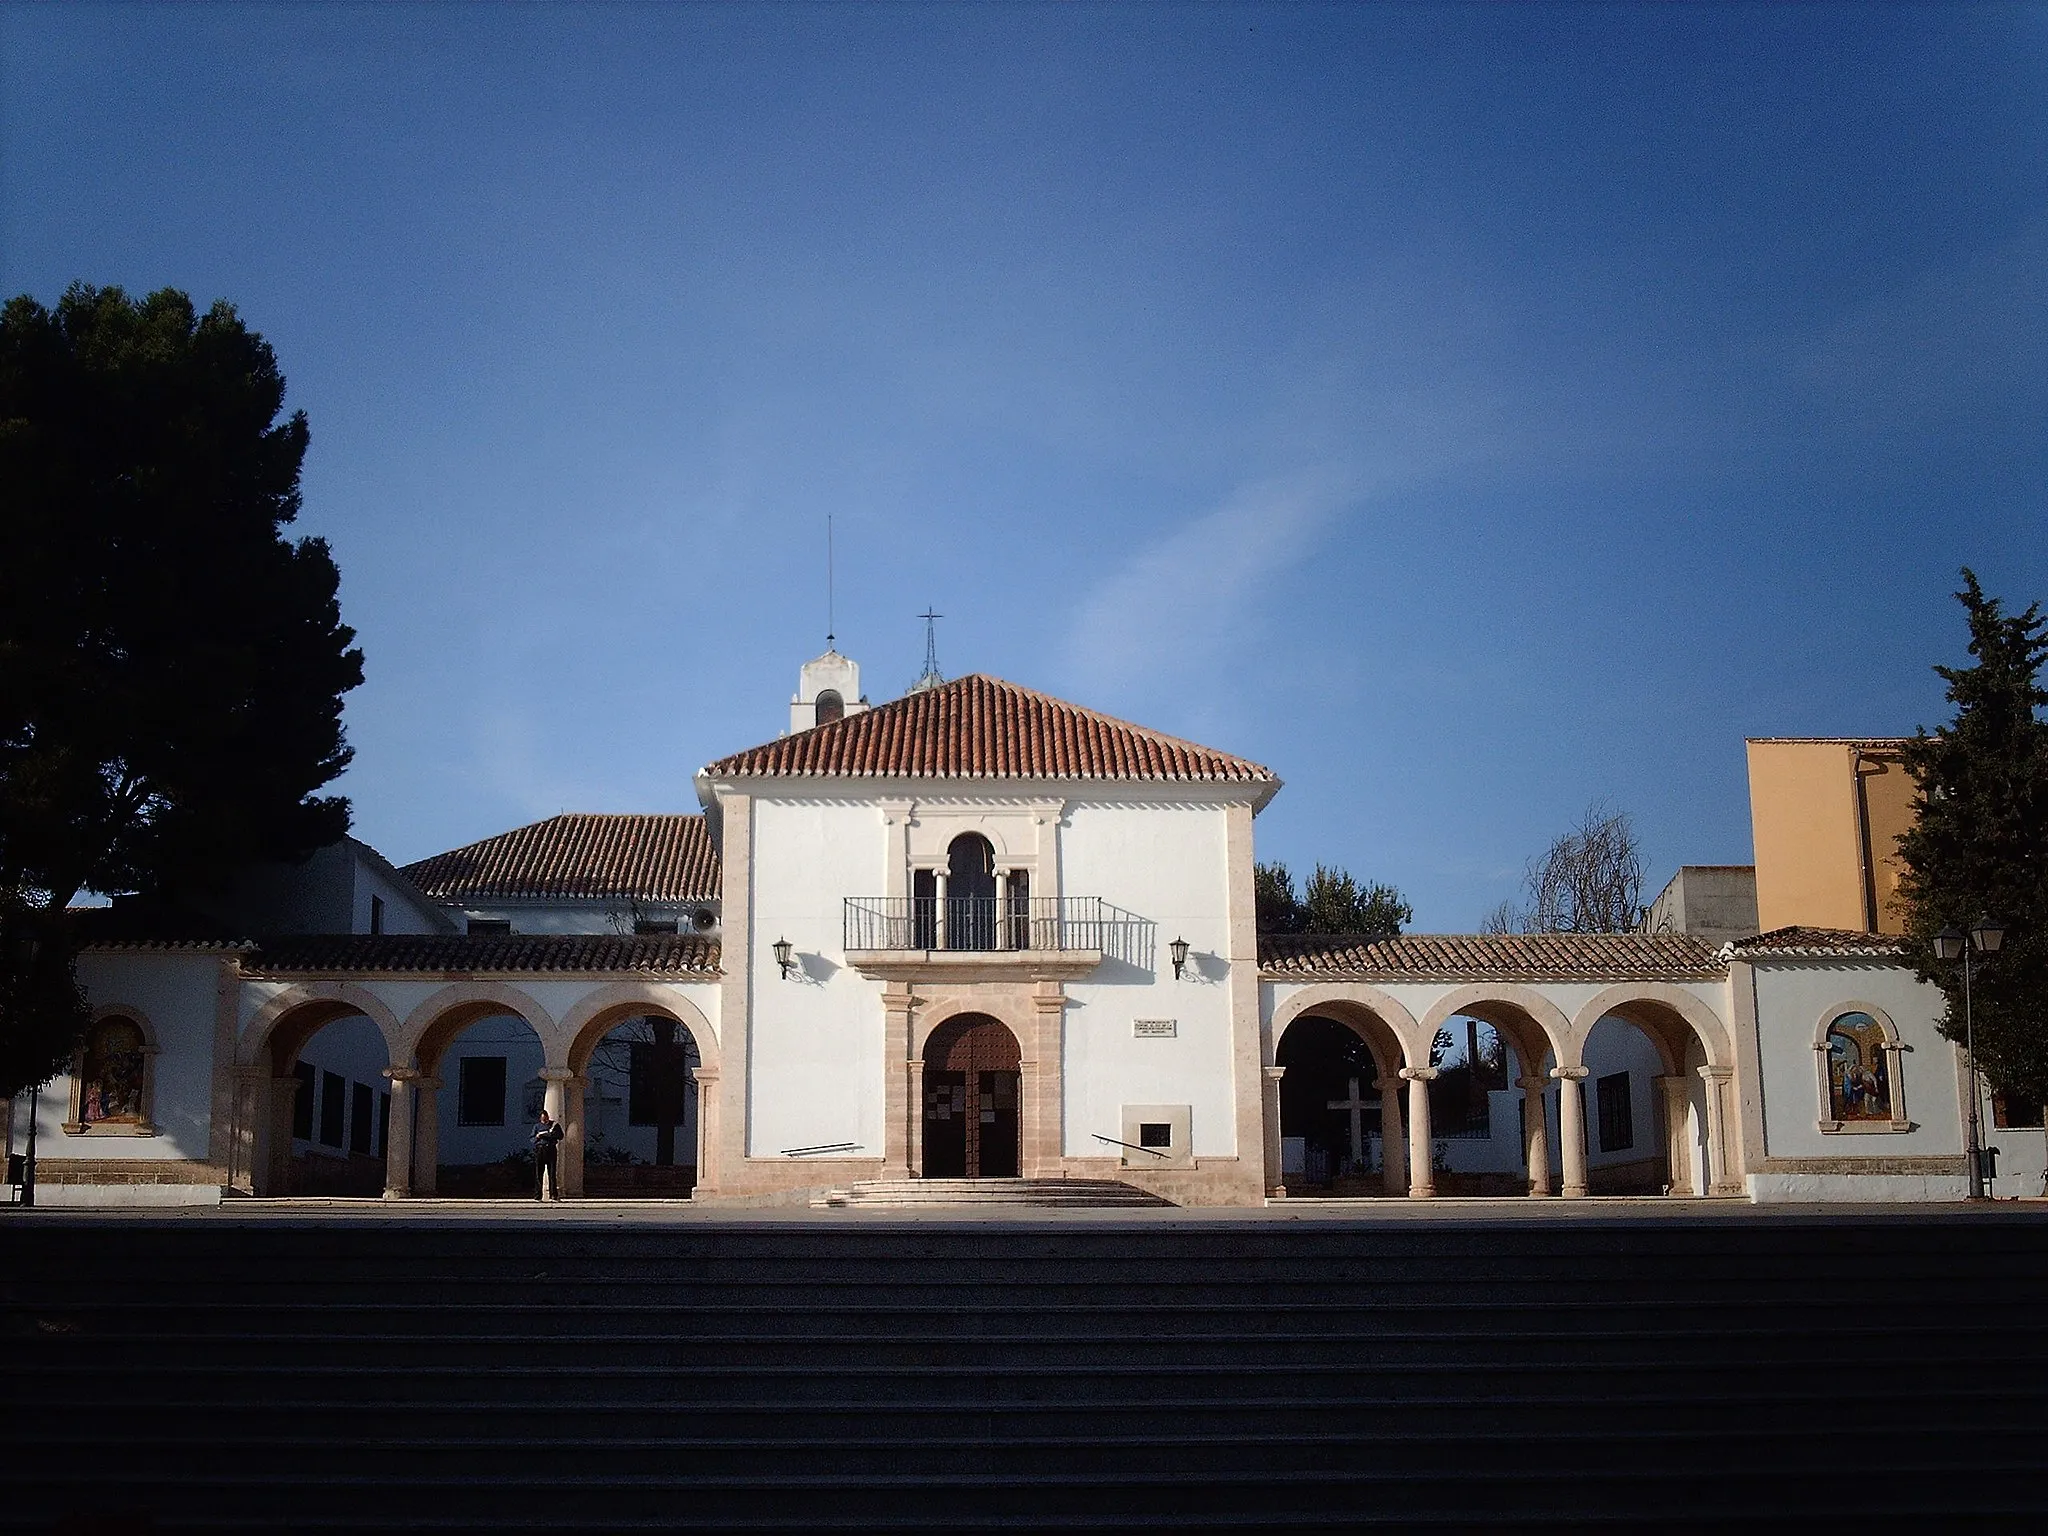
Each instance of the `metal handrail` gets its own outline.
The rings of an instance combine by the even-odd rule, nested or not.
[[[1134,1145],[1100,1133],[1091,1133],[1094,1139],[1131,1150],[1138,1151],[1163,1159],[1169,1158],[1170,1154],[1157,1149]]]

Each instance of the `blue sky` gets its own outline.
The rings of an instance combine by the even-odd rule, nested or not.
[[[52,302],[72,279],[229,298],[273,344],[313,434],[301,527],[332,542],[370,679],[348,702],[358,833],[401,862],[561,810],[694,809],[693,770],[780,730],[798,664],[823,646],[825,516],[837,522],[839,640],[880,702],[919,671],[923,608],[936,603],[945,672],[987,671],[1270,763],[1288,784],[1258,824],[1262,857],[1337,863],[1404,889],[1423,929],[1467,929],[1515,885],[1524,861],[1598,798],[1636,817],[1655,885],[1679,863],[1748,859],[1744,735],[1908,732],[1944,713],[1931,662],[1960,659],[1959,564],[2020,605],[2048,589],[2048,7],[681,6],[13,7],[0,11],[0,288]]]

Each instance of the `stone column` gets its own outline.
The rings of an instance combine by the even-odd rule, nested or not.
[[[921,1178],[923,1153],[922,1135],[924,1126],[924,1079],[925,1065],[921,1058],[914,1058],[903,1064],[903,1079],[908,1107],[905,1128],[905,1163],[903,1177]]]
[[[1726,1133],[1730,1119],[1727,1100],[1733,1077],[1732,1068],[1701,1066],[1697,1070],[1706,1087],[1705,1100],[1706,1116],[1705,1137],[1708,1167],[1708,1195],[1713,1196],[1738,1196],[1744,1193],[1743,1185],[1734,1172]],[[1899,1090],[1895,1078],[1891,1089],[1895,1095]]]
[[[418,1074],[407,1068],[386,1068],[383,1074],[390,1082],[390,1110],[385,1141],[386,1174],[383,1198],[389,1200],[408,1198],[412,1192],[412,1166],[414,1147],[413,1123],[414,1083]]]
[[[1374,1084],[1381,1097],[1381,1148],[1383,1191],[1387,1196],[1400,1197],[1406,1194],[1408,1185],[1405,1124],[1402,1109],[1399,1074],[1382,1075]]]
[[[564,1128],[564,1137],[557,1150],[557,1172],[556,1199],[566,1192],[566,1171],[571,1162],[572,1150],[569,1136],[570,1114],[568,1087],[574,1076],[566,1068],[544,1067],[538,1075],[544,1083],[544,1105],[549,1116]],[[579,1169],[582,1150],[579,1135],[572,1154]]]
[[[719,1136],[721,1117],[720,1073],[716,1067],[699,1067],[694,1075],[698,1086],[697,1171],[694,1193],[716,1194],[719,1190],[721,1140]]]
[[[1276,1064],[1262,1067],[1263,1086],[1262,1109],[1266,1191],[1268,1198],[1286,1198],[1283,1170],[1282,1126],[1280,1107],[1280,1085],[1287,1069]]]
[[[259,1160],[267,1156],[269,1139],[264,1094],[269,1082],[268,1067],[235,1067],[233,1071],[235,1098],[229,1145],[229,1186],[245,1196],[258,1193],[258,1170],[266,1165]],[[13,1103],[9,1100],[10,1121]]]
[[[995,873],[995,917],[996,929],[994,940],[996,950],[1007,950],[1011,948],[1011,937],[1007,911],[1008,872],[999,868]]]
[[[1588,1194],[1586,1141],[1582,1083],[1589,1075],[1589,1068],[1578,1066],[1552,1068],[1551,1076],[1558,1080],[1560,1089],[1559,1127],[1563,1183],[1561,1193],[1564,1198],[1584,1198]]]
[[[1690,1106],[1689,1079],[1682,1075],[1661,1075],[1652,1079],[1659,1091],[1663,1120],[1669,1193],[1675,1196],[1693,1196],[1697,1188],[1692,1166],[1692,1147],[1686,1132]]]
[[[269,1127],[266,1193],[274,1197],[292,1194],[293,1129],[296,1099],[302,1086],[296,1075],[272,1076],[270,1083]]]
[[[1399,1077],[1411,1084],[1408,1096],[1408,1127],[1409,1199],[1432,1199],[1436,1193],[1433,1180],[1433,1136],[1427,1084],[1438,1076],[1439,1069],[1432,1067],[1400,1069]]]
[[[910,1177],[918,1166],[915,1148],[921,1123],[921,1101],[911,1064],[911,1016],[915,1001],[913,991],[899,983],[887,985],[882,996],[885,1029],[883,1057],[884,1085],[884,1115],[881,1177],[898,1178]]]
[[[428,1196],[436,1194],[438,1189],[438,1094],[443,1080],[422,1075],[415,1079],[415,1104],[413,1138],[414,1151],[412,1187],[414,1194]]]
[[[564,1197],[582,1197],[585,1191],[585,1167],[588,1111],[587,1107],[588,1077],[573,1074],[567,1080],[564,1092],[565,1113],[563,1119],[565,1134],[561,1149],[560,1174]]]
[[[1026,1177],[1060,1177],[1064,1170],[1064,1013],[1067,1002],[1063,982],[1042,980],[1034,985],[1033,999],[1035,1039],[1020,1052],[1020,1091],[1028,1097],[1020,1107],[1021,1170]]]
[[[1529,1195],[1536,1198],[1550,1197],[1554,1194],[1548,1151],[1546,1090],[1550,1079],[1541,1075],[1517,1077],[1515,1085],[1523,1090],[1525,1144],[1530,1184]]]
[[[934,916],[934,944],[938,950],[948,949],[948,925],[947,898],[949,874],[944,867],[934,872],[935,911]]]

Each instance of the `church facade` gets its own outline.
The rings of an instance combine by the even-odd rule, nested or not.
[[[561,816],[397,869],[352,841],[295,870],[256,872],[209,929],[136,928],[111,913],[80,964],[96,1019],[72,1073],[12,1107],[9,1146],[20,1152],[33,1112],[43,1203],[185,1203],[281,1194],[478,1195],[528,1189],[521,1153],[542,1107],[564,1124],[563,1193],[796,1203],[867,1180],[1112,1178],[1183,1204],[1250,1205],[1281,1197],[1665,1194],[1770,1200],[1959,1198],[1966,1188],[1967,1073],[1935,1027],[1942,999],[1913,976],[1887,933],[1786,923],[1766,932],[1664,931],[1609,935],[1261,937],[1253,901],[1254,819],[1282,785],[1267,768],[990,677],[970,676],[870,708],[853,662],[831,651],[804,667],[788,734],[701,770],[698,815]],[[1986,1093],[1978,1105],[2004,1193],[2041,1193],[2042,1130]]]

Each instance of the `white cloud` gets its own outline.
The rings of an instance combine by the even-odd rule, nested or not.
[[[1328,468],[1285,479],[1246,486],[1220,505],[1152,543],[1094,589],[1083,602],[1071,633],[1065,671],[1090,679],[1094,696],[1114,695],[1209,662],[1236,643],[1273,580],[1303,558],[1332,518],[1358,494],[1352,475]]]

